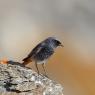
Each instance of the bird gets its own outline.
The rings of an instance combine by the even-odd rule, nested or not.
[[[45,67],[45,65],[49,59],[54,53],[56,48],[59,46],[64,47],[62,43],[55,37],[49,37],[47,38],[41,42],[36,46],[32,49],[32,50],[28,55],[27,57],[22,60],[24,62],[22,63],[24,66],[33,61],[35,62],[35,65],[38,75],[41,73],[39,73],[38,64],[41,64],[44,72],[44,75],[48,77],[47,74]]]

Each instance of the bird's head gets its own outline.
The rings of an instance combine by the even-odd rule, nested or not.
[[[46,39],[48,43],[49,44],[55,48],[59,46],[64,47],[60,41],[54,37],[50,37]]]

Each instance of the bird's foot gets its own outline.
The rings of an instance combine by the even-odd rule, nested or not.
[[[49,76],[45,74],[44,73],[44,77],[50,78],[49,77]]]

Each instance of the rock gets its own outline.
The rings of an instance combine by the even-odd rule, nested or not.
[[[19,63],[17,62],[9,61],[8,64],[0,64],[0,95],[63,95],[63,87],[61,85],[54,81],[42,75],[39,75],[34,71],[33,70],[23,66]]]

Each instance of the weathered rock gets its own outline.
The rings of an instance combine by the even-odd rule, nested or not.
[[[21,63],[9,61],[9,63],[7,64],[0,64],[0,95],[11,95],[9,94],[14,95],[63,95],[63,87],[59,84],[52,80],[51,80],[48,78],[42,75],[38,75],[37,73],[30,69],[22,66],[22,65],[19,64]]]

